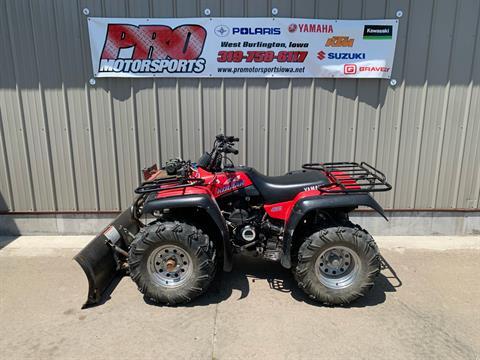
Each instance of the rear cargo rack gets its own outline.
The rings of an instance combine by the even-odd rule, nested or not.
[[[189,187],[191,186],[202,185],[204,182],[204,180],[199,178],[188,178],[176,176],[172,176],[142,183],[142,185],[135,189],[135,193],[140,194],[145,194],[165,190],[169,190]]]
[[[328,163],[314,163],[304,164],[302,167],[309,170],[318,170],[323,171],[332,182],[328,184],[320,186],[318,189],[326,193],[354,193],[379,192],[391,190],[392,186],[386,181],[386,176],[381,172],[369,164],[364,162],[360,163],[352,162],[330,162]]]

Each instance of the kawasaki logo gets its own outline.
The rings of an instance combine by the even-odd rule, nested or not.
[[[365,25],[364,27],[363,38],[364,39],[368,40],[373,39],[375,40],[392,39],[393,31],[393,26],[391,25]]]

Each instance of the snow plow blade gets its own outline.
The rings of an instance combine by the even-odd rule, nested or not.
[[[131,241],[131,235],[138,233],[141,223],[132,216],[132,206],[119,215],[115,220],[100,233],[77,254],[74,258],[79,264],[85,273],[89,284],[88,298],[83,308],[97,304],[102,301],[104,294],[113,282],[122,275],[121,263],[120,259],[125,257],[127,246]]]

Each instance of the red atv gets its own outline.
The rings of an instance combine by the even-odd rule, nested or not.
[[[218,134],[211,152],[207,152],[195,163],[178,159],[171,161],[161,170],[154,166],[144,170],[145,182],[134,191],[139,195],[131,206],[81,251],[75,258],[85,271],[89,281],[88,305],[97,304],[117,274],[128,273],[148,299],[169,305],[189,302],[207,290],[214,277],[218,266],[222,266],[224,271],[231,271],[233,254],[243,253],[273,261],[278,261],[286,268],[291,268],[300,288],[312,298],[324,304],[347,304],[365,294],[373,285],[380,268],[379,251],[373,239],[365,230],[350,222],[348,214],[360,205],[372,208],[385,217],[383,209],[367,192],[391,190],[382,173],[366,163],[343,162],[307,164],[301,170],[293,171],[281,176],[266,176],[249,167],[235,167],[227,154],[239,154],[233,147],[238,138]]]

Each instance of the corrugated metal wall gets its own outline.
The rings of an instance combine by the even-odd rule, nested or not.
[[[3,44],[0,60],[0,211],[75,211],[116,210],[127,206],[140,179],[139,168],[174,157],[197,158],[216,133],[236,134],[241,138],[239,163],[247,163],[270,174],[279,174],[310,161],[347,160],[366,160],[386,172],[395,190],[377,197],[386,208],[478,208],[480,195],[480,50],[479,21],[480,1],[476,0],[243,0],[230,1],[90,0],[0,0],[0,38]],[[81,10],[89,7],[91,16],[130,17],[201,17],[205,8],[211,9],[211,16],[270,16],[272,7],[278,8],[280,17],[360,19],[365,18],[395,18],[396,10],[402,10],[393,76],[399,83],[392,88],[387,81],[364,79],[224,79],[155,79],[98,79],[94,87],[87,84],[92,73],[85,17]]]

